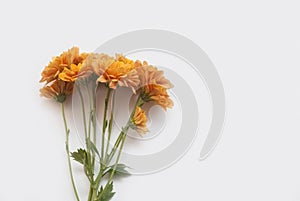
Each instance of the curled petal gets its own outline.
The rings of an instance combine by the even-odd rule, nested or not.
[[[156,85],[148,85],[148,86],[143,88],[143,93],[145,93],[148,99],[149,100],[145,100],[146,102],[153,101],[158,105],[159,105],[165,110],[168,108],[172,108],[173,106],[173,102],[170,98],[167,92],[167,89],[163,87]]]
[[[68,50],[69,51],[64,52],[59,56],[54,57],[50,63],[45,67],[41,74],[42,76],[40,82],[46,82],[46,84],[58,79],[60,73],[62,73],[66,68],[72,71],[72,66],[70,65],[75,65],[77,66],[82,63],[87,56],[88,54],[85,53],[79,54],[79,49],[78,47],[74,47]]]
[[[140,82],[139,77],[136,70],[135,69],[131,71],[125,76],[121,77],[121,78],[118,82],[119,86],[121,86],[128,87],[132,89],[133,93],[136,93],[135,87],[136,88],[138,87]]]
[[[150,65],[146,65],[145,67],[144,65],[137,68],[136,69],[138,73],[140,80],[140,87],[142,87],[150,85],[157,85],[168,89],[173,87],[173,85],[169,80],[165,78],[163,71],[159,70],[155,67]]]
[[[135,69],[135,62],[122,56],[117,54],[116,56],[116,60],[110,64],[100,76],[97,81],[103,83],[107,83],[110,88],[114,89],[118,86],[128,87],[132,89],[135,94],[135,89],[139,84],[139,78]]]
[[[59,74],[59,78],[64,81],[69,82],[73,82],[77,79],[79,71],[81,68],[82,64],[81,63],[77,65],[73,64],[70,65],[70,68],[65,67],[63,71]]]
[[[147,117],[144,110],[140,107],[136,107],[135,112],[132,118],[132,122],[134,126],[133,125],[133,129],[135,129],[140,135],[145,133],[149,131],[148,130],[146,123],[147,123]]]
[[[84,62],[81,70],[79,74],[80,74],[80,77],[85,76],[85,77],[89,76],[93,73],[95,73],[99,76],[101,76],[110,65],[114,62],[114,58],[109,56],[106,54],[93,53],[89,55]]]
[[[74,84],[70,82],[66,82],[61,80],[56,80],[46,85],[42,88],[40,90],[40,95],[43,97],[48,98],[52,98],[59,102],[64,102],[67,96],[68,96],[71,94],[72,94]]]

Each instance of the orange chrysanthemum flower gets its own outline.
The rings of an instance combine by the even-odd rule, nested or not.
[[[148,65],[147,61],[144,61],[142,62],[138,60],[136,60],[134,64],[135,68],[138,68],[142,66],[148,66]]]
[[[80,71],[82,64],[82,63],[77,64],[79,65],[73,64],[71,64],[69,68],[65,67],[63,71],[59,74],[59,79],[60,79],[67,82],[73,82],[77,79],[79,71]]]
[[[149,65],[144,65],[137,68],[136,69],[138,73],[140,80],[140,87],[144,87],[150,85],[157,85],[168,89],[173,87],[172,83],[167,79],[164,76],[164,72],[160,70],[159,71],[156,67]]]
[[[73,83],[67,82],[60,80],[56,80],[54,81],[48,85],[47,85],[40,89],[41,96],[48,98],[52,98],[61,103],[65,101],[66,97],[72,93],[73,89]]]
[[[139,133],[139,134],[143,134],[147,132],[148,132],[147,125],[146,126],[147,121],[147,117],[144,110],[140,107],[136,107],[135,112],[132,118],[133,127],[131,127]]]
[[[92,73],[96,73],[99,76],[101,76],[105,71],[115,60],[114,58],[102,53],[101,54],[97,53],[92,53],[88,55],[88,56],[85,60],[79,73],[79,76],[82,77],[87,77],[91,75]]]
[[[58,78],[59,74],[65,70],[66,69],[68,69],[72,71],[71,66],[72,64],[77,66],[82,63],[85,58],[88,57],[86,53],[79,54],[79,49],[78,47],[74,47],[68,50],[69,51],[64,52],[59,56],[54,57],[51,62],[47,65],[41,74],[43,76],[42,77],[40,81],[41,82],[47,81],[45,82],[48,83]],[[72,79],[74,79],[74,75],[70,77],[72,77]]]
[[[143,100],[146,102],[153,101],[158,105],[159,105],[165,110],[168,108],[172,108],[173,106],[173,102],[170,98],[167,92],[167,89],[158,85],[149,85],[143,88],[143,91],[144,95]]]
[[[140,80],[140,85],[139,85],[142,95],[142,99],[146,102],[153,101],[157,104],[159,105],[166,110],[168,108],[172,108],[173,104],[173,102],[170,98],[167,92],[167,89],[174,87],[173,86],[171,82],[167,79],[164,76],[164,75],[163,71],[159,71],[156,67],[152,66],[144,66],[144,65],[136,69],[138,73]]]
[[[97,81],[103,83],[108,83],[110,88],[115,89],[116,89],[117,85],[122,86],[130,87],[135,92],[134,88],[138,86],[139,82],[139,78],[135,69],[136,65],[134,61],[128,59],[121,55],[117,55],[117,59],[111,65],[106,68],[102,75],[101,74]]]

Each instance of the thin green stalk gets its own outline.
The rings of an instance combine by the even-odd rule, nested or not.
[[[96,132],[97,134],[96,130],[97,132],[96,127],[96,91],[97,87],[96,85],[94,90],[93,91],[93,95],[92,93],[93,97],[93,141],[95,145],[96,143]]]
[[[106,168],[102,167],[101,166],[100,171],[95,181],[95,185],[94,192],[92,198],[93,201],[96,198],[98,189],[100,184],[101,179],[103,175],[103,173],[105,169]],[[118,141],[120,141],[125,138],[123,137],[126,136],[127,132],[129,128],[129,125],[128,122],[125,128],[125,129],[123,129],[119,135],[118,139],[121,139]],[[118,146],[116,145],[113,147],[117,149]],[[117,163],[119,159],[117,159],[116,165]],[[119,151],[120,154],[121,150],[121,148]],[[119,155],[118,158],[120,157]],[[121,143],[123,144],[123,142]],[[123,147],[123,145],[121,146]],[[126,130],[126,133],[125,131]]]
[[[108,158],[107,159],[108,149],[109,145],[112,131],[113,120],[114,116],[113,115],[114,111],[115,97],[115,91],[113,91],[111,107],[111,113],[109,123],[108,130],[108,134],[106,148],[105,154],[105,158],[104,162],[105,161],[106,165],[108,165],[108,163],[106,163],[108,161],[106,161]]]
[[[104,112],[103,121],[102,136],[101,154],[101,161],[102,159],[101,163],[103,166],[102,162],[103,164],[104,154],[104,145],[105,133],[107,125],[107,119],[106,115],[107,117],[108,102],[110,97],[111,89],[112,88],[108,88],[107,91],[106,97],[105,99]]]
[[[90,187],[88,197],[88,201],[91,201],[92,199],[93,189],[91,185]]]
[[[87,156],[88,165],[91,169],[92,174],[94,172],[95,160],[95,155],[92,151],[92,155],[91,153],[91,149],[90,145],[91,139],[91,126],[93,129],[93,143],[96,144],[96,123],[95,118],[96,120],[95,114],[96,104],[95,97],[96,97],[94,93],[92,98],[91,95],[90,90],[88,86],[88,82],[86,80],[85,85],[88,95],[89,106],[90,110],[89,113],[88,132],[86,139],[87,153],[88,153]],[[93,192],[93,188],[94,180],[93,175],[90,175],[91,178],[90,179],[88,175],[87,176],[90,182],[90,186],[88,200],[92,200],[91,199]]]
[[[87,140],[88,136],[86,117],[85,107],[83,95],[79,85],[77,85],[77,90],[78,90],[81,102],[82,112],[83,118],[84,130],[86,145],[87,149],[89,146]],[[85,171],[85,174],[88,179],[90,183],[89,196],[88,200],[92,199],[91,198],[92,190],[92,185],[93,181],[91,181],[91,179],[87,173]],[[88,159],[89,161],[89,156]]]
[[[108,156],[108,161],[106,161],[108,165],[110,163],[116,151],[120,144],[121,142],[121,147],[120,147],[119,151],[114,168],[115,170],[118,163],[120,156],[124,143],[127,133],[131,123],[131,120],[134,114],[137,107],[137,106],[141,106],[143,103],[141,96],[139,96],[136,102],[133,110],[125,126],[120,133],[116,141],[112,150]],[[101,179],[103,175],[105,168],[104,169],[102,165],[94,183],[94,190],[92,198],[92,201],[96,198],[98,189],[100,184]],[[114,175],[115,171],[114,169],[114,173],[111,174],[107,184],[106,185],[101,194],[103,194],[106,189],[107,189],[108,185],[111,181]],[[103,129],[104,131],[106,130],[104,129]]]
[[[75,183],[73,174],[72,170],[72,166],[69,153],[70,153],[69,146],[69,134],[70,130],[68,128],[65,114],[64,103],[62,103],[61,106],[62,114],[65,128],[66,138],[66,150],[68,158],[68,163],[69,171],[71,179],[72,185],[74,192],[77,201],[80,201],[77,190]]]
[[[118,164],[121,154],[124,144],[127,134],[128,128],[127,129],[125,132],[122,133],[124,133],[123,136],[120,149],[119,150],[116,161],[111,174],[110,175],[110,176],[102,192],[100,193],[99,197],[100,199],[103,194],[107,189],[110,183],[111,183],[116,170],[116,168]]]
[[[96,85],[94,90],[93,90],[92,91],[92,99],[91,97],[92,104],[91,108],[92,114],[91,113],[92,117],[90,118],[92,118],[93,132],[93,142],[96,146],[96,135],[97,131],[96,124],[97,126],[96,121]],[[95,164],[95,155],[93,152],[92,163],[92,172],[94,172]],[[94,86],[93,84],[92,89],[93,89],[93,88]]]
[[[115,142],[115,143],[110,153],[107,158],[107,163],[108,165],[111,161],[116,151],[119,146],[120,143],[122,139],[123,133],[124,135],[123,130],[119,135],[116,141]]]
[[[85,85],[84,86],[86,87],[88,94],[89,107],[90,109],[89,114],[88,127],[87,130],[86,128],[87,132],[85,140],[86,142],[87,156],[87,160],[89,167],[91,164],[91,153],[90,140],[91,126],[92,114],[91,99],[87,81],[85,81]],[[81,104],[84,105],[84,103]]]
[[[88,83],[86,81],[85,85],[88,95],[89,106],[90,108],[89,118],[88,133],[88,142],[90,141],[91,125],[92,121],[91,123],[92,119],[92,111],[93,113],[92,108],[91,97],[90,92],[88,87]]]
[[[92,156],[91,151],[90,139],[91,131],[91,126],[92,114],[91,99],[89,90],[88,85],[88,83],[85,79],[85,85],[84,85],[86,88],[88,94],[89,110],[90,108],[89,113],[88,127],[87,138],[84,140],[86,140],[87,154],[87,159],[88,167],[91,167],[92,160],[91,157]],[[93,180],[92,178],[92,183],[90,180],[90,187],[92,184]],[[87,176],[89,179],[89,180],[91,179]]]
[[[131,121],[132,117],[133,117],[137,107],[142,105],[143,103],[141,96],[139,96],[136,101],[135,105],[131,114],[127,122],[125,127],[124,127],[119,135],[111,152],[109,155],[107,163],[109,164],[111,161],[120,143],[121,143],[121,146],[118,153],[115,164],[114,165],[113,170],[103,190],[99,196],[100,199],[101,197],[108,187],[112,180],[116,170],[120,157],[124,144],[127,135],[128,129],[129,129],[132,122]]]
[[[122,131],[115,142],[114,146],[111,151],[109,155],[108,156],[107,164],[108,162],[108,165],[111,161],[120,143],[122,138],[121,133],[124,131]],[[134,114],[137,107],[142,105],[143,103],[142,98],[141,100],[141,96],[139,96],[136,101],[134,108],[132,112],[124,129],[126,129],[130,126],[131,120]]]
[[[82,109],[83,118],[84,126],[85,140],[87,137],[87,129],[86,116],[84,102],[83,95],[81,91],[80,86],[77,85],[77,88],[80,96]]]
[[[107,114],[108,104],[110,96],[112,89],[108,88],[107,91],[105,100],[103,120],[102,135],[101,152],[100,170],[95,180],[94,185],[94,189],[93,191],[91,200],[95,200],[93,199],[97,196],[97,192],[100,184],[100,181],[102,177],[103,172],[105,168],[104,160],[104,147],[105,143],[104,142],[106,129],[107,123],[106,125],[107,118]]]
[[[92,116],[93,132],[93,142],[96,146],[96,138],[97,140],[96,135],[97,131],[96,124],[97,126],[96,121],[96,85],[95,87],[95,91],[93,91],[92,98],[93,109],[92,110]],[[93,186],[94,184],[94,176],[92,176],[92,182],[90,183],[89,200],[93,201],[92,200],[92,199],[94,192]],[[95,164],[95,155],[93,152],[92,165],[92,171],[94,174]]]

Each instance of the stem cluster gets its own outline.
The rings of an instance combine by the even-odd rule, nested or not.
[[[75,152],[71,153],[69,149],[69,130],[67,124],[64,107],[64,103],[62,103],[62,114],[65,127],[66,137],[66,150],[68,158],[69,171],[74,192],[77,201],[80,201],[72,170],[71,157],[76,161],[82,164],[86,176],[90,183],[88,198],[88,201],[109,201],[114,194],[112,191],[113,187],[113,179],[117,171],[125,170],[126,166],[122,164],[118,164],[128,131],[132,124],[132,118],[137,107],[142,105],[143,101],[139,95],[137,99],[136,103],[126,124],[122,129],[114,143],[114,146],[110,149],[112,131],[114,115],[115,90],[113,90],[108,87],[106,88],[107,90],[104,103],[104,108],[102,124],[100,154],[97,147],[96,96],[96,90],[97,86],[93,86],[90,90],[89,84],[85,81],[84,86],[86,87],[88,99],[89,107],[88,122],[87,119],[84,96],[81,90],[81,86],[77,84],[77,88],[81,103],[86,149],[79,149]],[[100,186],[102,182],[104,186]],[[96,160],[98,156],[99,161]]]

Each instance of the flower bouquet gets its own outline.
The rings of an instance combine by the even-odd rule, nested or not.
[[[148,131],[147,124],[147,112],[144,108],[144,104],[152,104],[161,106],[165,110],[172,107],[173,103],[168,94],[167,90],[173,86],[169,80],[165,78],[163,71],[159,70],[154,66],[149,64],[145,61],[133,60],[129,59],[122,55],[117,54],[113,57],[103,53],[79,53],[79,48],[74,47],[53,58],[47,66],[43,69],[40,82],[45,84],[40,90],[41,96],[52,99],[61,104],[62,117],[65,129],[66,141],[66,148],[70,178],[74,192],[77,201],[81,201],[77,188],[72,169],[72,159],[82,166],[82,172],[86,177],[89,182],[87,189],[87,201],[108,201],[114,196],[113,187],[113,181],[116,175],[128,175],[129,173],[126,165],[119,163],[123,147],[129,130],[131,129],[137,132],[141,136],[145,135]],[[66,99],[76,93],[78,95],[81,107],[81,116],[75,116],[81,119],[83,124],[84,146],[76,150],[71,152],[69,146],[69,137],[72,136],[68,126],[65,111]],[[118,134],[113,133],[114,119],[115,96],[120,87],[125,87],[130,88],[134,102],[134,106],[129,115],[127,121]],[[99,109],[99,100],[104,100],[101,106],[102,118],[99,122],[97,116]],[[97,96],[102,89],[105,95],[101,97]],[[116,140],[112,141],[112,135],[117,135]],[[101,125],[99,130],[97,125]]]

